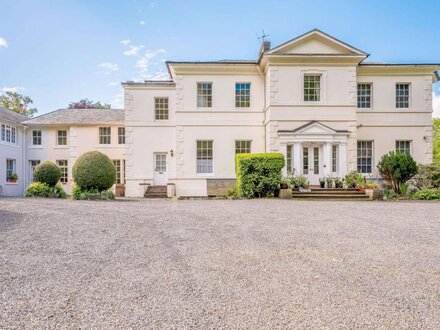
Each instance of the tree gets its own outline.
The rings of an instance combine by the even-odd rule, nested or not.
[[[434,118],[433,121],[433,162],[437,164],[440,164],[440,118]]]
[[[1,95],[0,96],[0,107],[6,108],[17,113],[23,114],[29,116],[36,114],[38,109],[29,107],[30,104],[33,104],[33,100],[26,96],[20,94],[16,92],[8,91]]]
[[[418,167],[415,161],[409,153],[397,152],[392,151],[389,153],[384,155],[379,162],[378,167],[379,172],[383,179],[391,186],[395,193],[400,194],[402,185],[418,173]]]
[[[86,98],[76,102],[71,102],[68,107],[70,109],[110,109],[111,105],[106,103],[96,102],[93,101]]]

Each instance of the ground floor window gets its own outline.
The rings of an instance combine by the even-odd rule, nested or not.
[[[400,140],[402,141],[396,141],[396,152],[406,153],[410,154],[411,152],[411,141],[404,141]]]
[[[213,173],[213,141],[211,140],[200,140],[198,141],[197,142],[197,174],[209,174]]]
[[[120,160],[119,159],[117,160],[113,160],[113,161],[116,171],[115,183],[118,184],[124,184],[125,182],[125,161],[124,159]]]
[[[31,160],[29,161],[30,165],[30,178],[33,183],[34,180],[34,174],[33,176],[36,167],[40,164],[40,160]]]
[[[333,145],[332,148],[332,172],[335,173],[337,172],[338,154],[338,147],[337,145]]]
[[[357,166],[358,172],[363,173],[372,173],[373,153],[373,142],[371,141],[357,141]]]
[[[57,160],[56,162],[61,171],[61,175],[60,180],[61,183],[67,183],[68,181],[68,161],[66,160]]]
[[[16,160],[14,159],[6,159],[6,179],[12,179],[14,173],[15,174],[16,172]]]
[[[238,140],[236,141],[235,142],[235,152],[236,154],[245,153],[250,153],[251,151],[251,141],[249,140]]]
[[[303,147],[303,174],[306,175],[308,174],[309,164],[309,148],[307,147]]]
[[[287,145],[286,158],[286,163],[287,173],[288,175],[293,174],[292,171],[293,154],[292,153],[292,145]]]

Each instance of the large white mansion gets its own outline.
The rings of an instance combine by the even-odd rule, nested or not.
[[[47,147],[34,149],[31,143],[23,149],[25,172],[30,173],[34,160],[60,160],[54,151],[60,138],[57,131],[66,131],[66,140],[60,136],[66,150],[65,180],[71,181],[71,166],[81,150],[100,150],[111,154],[110,158],[120,161],[119,177],[125,177],[127,196],[143,196],[147,185],[173,185],[178,196],[206,196],[227,188],[235,179],[234,155],[240,152],[282,152],[286,157],[287,165],[283,172],[307,176],[312,184],[317,184],[320,177],[342,177],[349,171],[356,169],[368,176],[377,177],[376,165],[382,155],[392,150],[407,151],[420,163],[430,163],[432,159],[432,84],[439,79],[437,64],[386,64],[365,62],[368,54],[318,30],[313,30],[272,49],[269,42],[264,42],[258,59],[249,61],[183,62],[167,62],[171,80],[163,81],[125,82],[125,117],[114,116],[111,110],[99,111],[80,121],[63,121],[63,115],[54,122],[50,120],[55,112],[20,123],[29,142],[39,133]],[[0,159],[0,185],[4,185],[4,164],[7,160]]]

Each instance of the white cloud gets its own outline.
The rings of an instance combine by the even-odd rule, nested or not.
[[[19,86],[13,87],[8,87],[4,86],[6,87],[2,87],[0,90],[1,93],[12,92],[16,92],[21,91],[25,89],[24,87],[17,87]]]
[[[435,117],[440,118],[440,95],[437,94],[433,92],[433,117]]]
[[[115,95],[114,95],[111,103],[111,107],[114,108],[124,108],[124,106],[123,93],[119,93]]]
[[[113,72],[118,70],[119,69],[118,64],[116,64],[108,62],[103,62],[105,63],[98,64],[98,67],[102,69],[102,71],[98,72],[107,75]]]
[[[131,40],[127,39],[120,41],[120,43],[126,46],[130,44],[131,42]]]
[[[143,45],[134,46],[130,45],[129,48],[130,49],[125,51],[124,50],[123,55],[128,56],[138,56],[141,49],[145,48],[144,47]]]
[[[7,48],[8,46],[8,45],[7,41],[3,38],[0,37],[0,48],[2,47]]]
[[[110,82],[106,85],[112,87],[117,86],[121,83],[119,82]]]
[[[140,21],[139,24],[141,25],[145,25],[145,21]]]

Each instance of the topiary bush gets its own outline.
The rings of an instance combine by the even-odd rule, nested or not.
[[[394,191],[396,193],[400,195],[402,185],[418,173],[418,168],[417,164],[410,154],[391,151],[391,152],[383,156],[379,162],[378,167],[379,172],[382,177],[390,186]]]
[[[75,184],[72,189],[72,199],[77,200],[107,200],[114,199],[114,193],[110,190],[106,190],[100,191],[96,189],[84,189]]]
[[[254,154],[236,154],[236,161],[237,185],[237,191],[239,195],[247,198],[264,197],[273,196],[275,189],[278,189],[280,185],[282,177],[281,171],[285,164],[284,157],[281,153],[256,153]]]
[[[72,172],[73,178],[77,186],[84,190],[95,190],[102,191],[110,189],[115,182],[116,170],[114,164],[107,155],[97,151],[91,151],[83,154],[77,159],[73,167]]]
[[[47,161],[45,162],[40,164],[35,168],[34,173],[34,177],[35,181],[47,184],[49,187],[53,187],[59,182],[61,175],[61,171],[59,167],[55,164],[53,162]]]
[[[39,182],[32,182],[27,188],[25,194],[26,197],[41,197],[62,198],[66,198],[66,194],[64,191],[63,186],[59,183],[52,187],[45,183]]]

